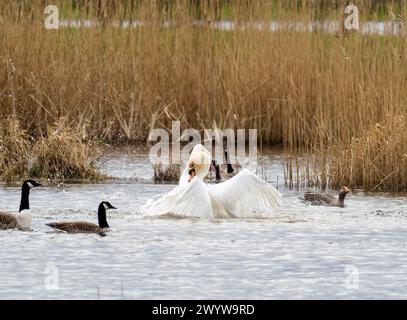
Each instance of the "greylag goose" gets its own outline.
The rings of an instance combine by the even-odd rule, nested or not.
[[[112,209],[117,209],[108,202],[103,201],[105,202],[101,202],[98,208],[98,225],[88,222],[83,221],[65,222],[57,222],[46,224],[48,226],[52,228],[57,230],[62,231],[69,233],[93,233],[102,234],[111,230],[107,222],[106,217],[106,211]]]
[[[40,186],[42,185],[33,180],[25,180],[22,185],[21,198],[19,210],[18,214],[4,213],[0,213],[0,230],[13,229],[27,230],[31,229],[32,215],[30,211],[29,200],[30,189]]]
[[[346,196],[350,191],[348,187],[344,186],[340,189],[339,196],[335,197],[331,195],[326,193],[310,192],[305,192],[304,195],[304,199],[311,202],[315,205],[325,205],[341,207],[343,208],[345,206],[344,201]]]

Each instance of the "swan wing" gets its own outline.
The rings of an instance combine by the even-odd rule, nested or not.
[[[181,175],[179,180],[179,184],[180,186],[184,186],[188,184],[189,173],[188,175],[189,170],[188,165],[187,165]]]
[[[191,182],[177,187],[157,200],[148,202],[147,204],[143,206],[142,211],[144,217],[159,216],[165,216],[165,215],[178,217],[182,218],[186,217],[191,218],[212,218],[213,216],[211,199],[210,198],[206,186],[199,177],[194,177]]]
[[[248,169],[243,169],[234,177],[224,182],[214,185],[208,185],[208,189],[211,194],[216,197],[230,217],[252,217],[254,213],[264,211],[265,209],[274,208],[280,206],[282,201],[282,194],[274,188],[271,184],[260,179]]]
[[[45,224],[48,226],[52,228],[67,232],[68,233],[82,233],[80,232],[89,233],[96,233],[101,231],[101,228],[97,225],[93,223],[82,221],[78,221],[74,222],[57,222]]]

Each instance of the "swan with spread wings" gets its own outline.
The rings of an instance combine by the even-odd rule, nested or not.
[[[180,178],[178,186],[168,193],[155,200],[151,199],[142,207],[142,212],[144,217],[159,216],[169,216],[213,219],[224,218],[250,218],[255,216],[259,213],[264,212],[268,209],[277,207],[281,205],[281,194],[270,184],[260,179],[248,169],[243,169],[236,175],[227,181],[216,184],[208,184],[203,181],[208,174],[212,158],[210,153],[203,145],[199,144],[194,146],[187,164]]]

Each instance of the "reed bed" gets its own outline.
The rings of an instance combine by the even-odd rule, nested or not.
[[[384,191],[388,190],[399,191],[403,191],[407,190],[407,118],[404,114],[400,116],[390,116],[385,119],[383,123],[378,123],[358,137],[354,137],[348,144],[343,142],[338,146],[330,146],[327,152],[328,156],[324,164],[330,180],[330,184],[337,187],[343,184],[360,187],[368,191]]]
[[[184,128],[212,128],[214,120],[218,128],[257,128],[259,142],[267,144],[282,144],[292,152],[304,147],[319,156],[318,163],[325,163],[328,148],[348,143],[359,137],[363,138],[376,123],[382,123],[393,117],[406,116],[407,90],[406,37],[354,35],[341,37],[321,32],[298,32],[261,30],[250,26],[250,22],[279,18],[306,21],[318,19],[339,19],[342,7],[334,1],[321,2],[315,1],[154,1],[57,1],[64,19],[94,19],[101,22],[99,26],[88,28],[63,28],[47,31],[42,25],[44,3],[26,1],[19,4],[1,3],[0,41],[3,45],[0,51],[0,117],[17,117],[29,136],[36,138],[46,135],[51,125],[63,118],[85,137],[110,142],[144,142],[152,128],[171,128],[171,121],[179,120]],[[406,1],[353,1],[359,6],[363,19],[390,18],[405,22]],[[210,23],[220,19],[228,19],[246,27],[226,31],[212,28]],[[117,28],[113,23],[128,19],[149,22],[136,28]],[[382,184],[381,188],[398,190],[403,185]],[[329,185],[327,178],[313,179]],[[308,175],[324,172],[323,166]],[[364,185],[364,180],[355,179],[355,185]],[[176,22],[168,26],[164,25],[166,21]],[[365,165],[363,171],[373,170]],[[380,183],[381,176],[374,181]]]
[[[40,178],[56,182],[60,182],[78,180],[93,180],[105,178],[97,169],[95,161],[100,154],[100,149],[96,143],[88,141],[84,141],[80,133],[70,128],[63,122],[50,126],[45,136],[42,137],[37,140],[33,140],[22,128],[18,119],[11,117],[0,121],[0,181],[12,182],[21,180],[30,177]]]
[[[32,176],[45,178],[55,182],[89,179],[93,180],[102,179],[103,177],[96,168],[96,158],[102,154],[96,143],[84,141],[80,133],[67,127],[62,121],[54,126],[49,128],[46,135],[38,140],[35,144],[32,150],[33,158],[33,163],[30,168],[29,174]]]
[[[172,163],[167,164],[163,164],[160,162],[158,162],[153,164],[153,169],[154,173],[153,176],[153,181],[156,183],[175,183],[179,181],[181,174],[181,165]]]
[[[285,186],[290,189],[315,188],[338,188],[345,185],[355,188],[361,188],[368,192],[387,191],[407,191],[407,137],[405,133],[407,129],[407,115],[392,116],[386,117],[382,123],[377,123],[357,137],[353,137],[348,141],[342,141],[338,143],[322,147],[316,147],[313,151],[296,156],[291,155],[286,161],[285,170]]]
[[[28,165],[30,157],[30,141],[24,130],[20,126],[19,122],[16,118],[10,117],[0,121],[0,180],[5,181],[12,181],[22,179],[27,176]]]

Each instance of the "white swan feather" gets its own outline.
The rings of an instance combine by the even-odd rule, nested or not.
[[[281,205],[281,194],[270,184],[260,179],[248,169],[244,169],[232,178],[224,182],[214,185],[209,185],[203,182],[203,178],[208,174],[211,158],[210,152],[201,145],[196,145],[193,149],[188,163],[180,179],[179,185],[171,191],[155,201],[151,200],[142,208],[143,216],[160,216],[167,215],[181,217],[204,218],[249,218],[267,210]],[[193,161],[197,175],[188,183],[188,178],[189,164]]]

